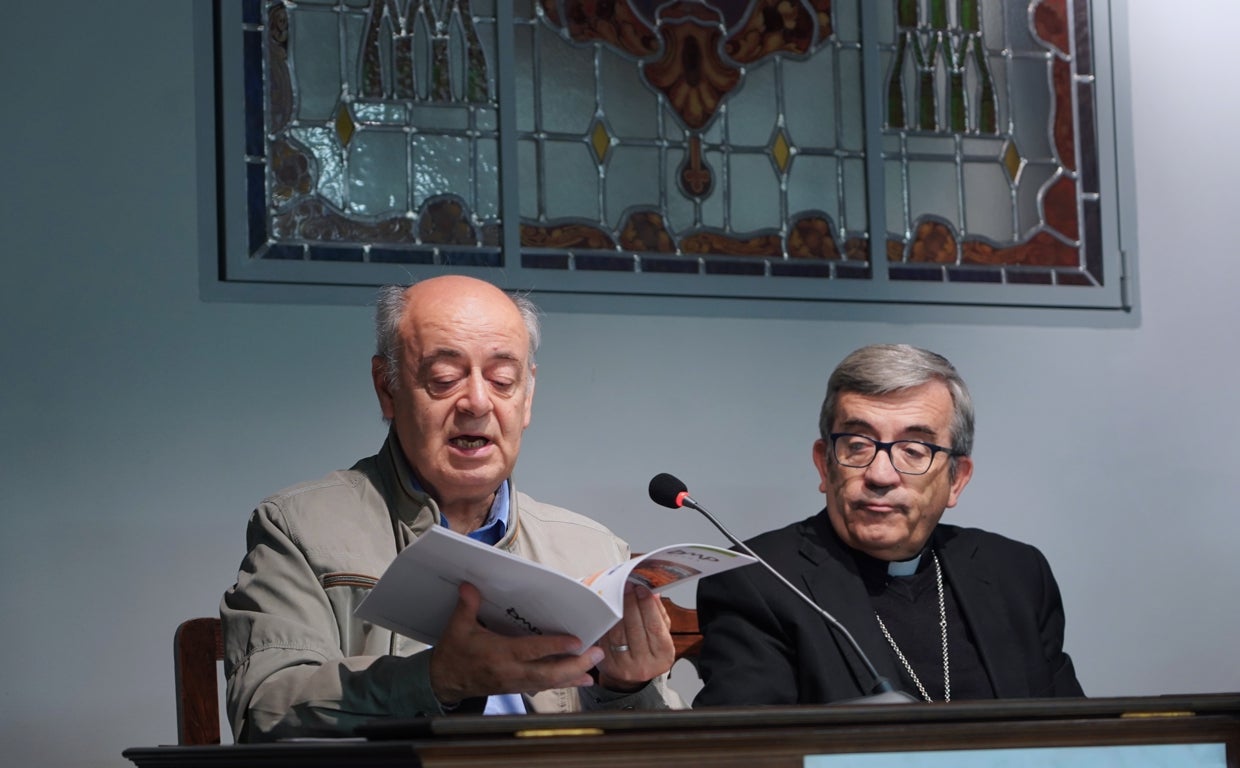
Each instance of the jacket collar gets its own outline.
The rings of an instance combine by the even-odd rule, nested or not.
[[[888,646],[879,629],[857,564],[850,550],[837,536],[824,510],[805,522],[799,555],[813,565],[802,573],[803,587],[815,603],[835,618],[853,636],[880,675],[899,688],[900,675]],[[863,693],[872,686],[868,671],[845,641],[834,631],[832,636],[844,657],[848,659],[855,679]]]
[[[964,621],[972,633],[981,662],[999,698],[1024,698],[1033,694],[1024,672],[1027,666],[1009,639],[1018,633],[1012,618],[1011,611],[993,574],[982,567],[978,558],[978,544],[974,541],[960,540],[956,527],[939,525],[936,529],[933,542],[939,552],[945,579],[952,589]]]

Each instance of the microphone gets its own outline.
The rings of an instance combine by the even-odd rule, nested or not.
[[[836,702],[840,704],[883,703],[909,703],[920,701],[904,691],[897,691],[888,680],[879,674],[871,661],[849,631],[835,618],[802,592],[767,562],[734,535],[690,495],[684,482],[669,473],[660,473],[651,479],[648,490],[651,500],[662,506],[674,509],[688,507],[702,514],[731,542],[742,551],[752,557],[779,581],[841,634],[861,660],[873,682],[869,694],[859,698]]]

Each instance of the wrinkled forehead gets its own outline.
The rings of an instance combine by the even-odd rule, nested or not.
[[[917,386],[880,394],[867,394],[845,390],[840,392],[836,403],[832,428],[864,425],[876,427],[885,427],[898,431],[911,430],[920,432],[947,433],[950,429],[954,416],[953,402],[950,392],[944,383],[936,380]]]
[[[405,350],[418,358],[449,356],[464,356],[481,360],[501,358],[527,363],[529,353],[529,335],[521,314],[510,298],[498,290],[488,291],[469,290],[410,293],[407,309],[401,325]]]

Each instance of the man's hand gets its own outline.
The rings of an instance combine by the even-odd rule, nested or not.
[[[430,665],[430,685],[441,704],[454,705],[467,698],[505,693],[536,692],[551,688],[574,687],[594,684],[589,671],[603,660],[604,652],[595,646],[578,656],[572,654],[580,645],[580,640],[568,635],[508,637],[487,630],[476,621],[481,595],[474,586],[464,583],[459,590],[460,599],[444,633],[433,650]],[[626,599],[626,617],[629,612]]]
[[[625,692],[637,690],[654,678],[668,671],[675,661],[675,649],[670,633],[670,621],[661,600],[646,587],[637,586],[626,590],[623,617],[600,641],[605,657],[598,667],[600,685],[612,691]]]

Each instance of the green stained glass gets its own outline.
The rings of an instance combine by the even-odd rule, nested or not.
[[[961,0],[959,8],[960,20],[960,25],[961,29],[971,32],[978,32],[980,29],[978,13],[978,0]]]
[[[898,26],[902,28],[911,28],[917,26],[917,21],[919,4],[919,0],[896,0],[898,11]]]

